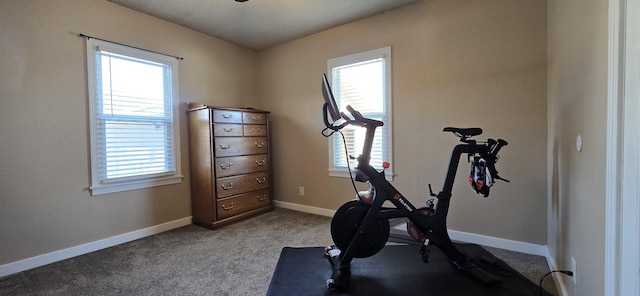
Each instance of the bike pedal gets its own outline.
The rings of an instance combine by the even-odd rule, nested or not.
[[[328,246],[324,248],[325,251],[325,255],[328,257],[334,257],[339,255],[341,251],[334,245],[330,246]]]
[[[478,256],[478,261],[483,264],[489,266],[494,266],[498,264],[498,262],[497,260],[490,257],[484,256],[480,256],[479,258]]]
[[[341,253],[342,252],[338,249],[331,249],[333,250],[329,250],[326,254],[328,256],[334,258],[332,257],[336,257],[340,255]]]
[[[431,250],[427,247],[428,246],[423,245],[420,251],[420,253],[422,257],[422,261],[425,263],[429,263],[429,255]]]

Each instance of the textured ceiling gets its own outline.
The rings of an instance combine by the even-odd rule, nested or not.
[[[421,0],[252,0],[242,3],[231,0],[107,0],[112,2],[195,30],[252,49],[261,49],[357,20],[420,1]]]

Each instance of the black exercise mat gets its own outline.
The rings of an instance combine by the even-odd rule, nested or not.
[[[484,269],[504,281],[501,285],[492,287],[485,285],[465,273],[458,271],[444,254],[439,249],[432,247],[428,263],[423,263],[419,254],[420,246],[412,245],[398,245],[386,246],[376,255],[366,258],[357,258],[352,260],[350,285],[348,290],[340,293],[327,291],[325,281],[331,277],[332,269],[328,258],[324,256],[324,247],[302,248],[283,248],[267,293],[268,296],[337,295],[410,295],[433,296],[468,295],[481,296],[485,295],[498,296],[526,296],[551,295],[544,291],[541,295],[538,286],[478,245],[468,244],[455,244],[459,249],[473,260],[478,260]]]

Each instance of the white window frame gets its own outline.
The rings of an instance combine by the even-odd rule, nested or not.
[[[180,147],[178,84],[178,62],[176,58],[132,47],[91,38],[87,38],[86,44],[87,58],[88,91],[89,109],[90,150],[91,158],[91,184],[89,188],[92,195],[98,195],[173,184],[182,182]],[[98,112],[96,104],[97,88],[97,49],[121,55],[169,65],[171,69],[171,84],[172,118],[174,170],[170,172],[140,175],[102,180],[99,170],[98,139],[99,126],[97,119]]]
[[[392,94],[391,47],[389,46],[345,56],[329,59],[327,63],[327,73],[328,79],[333,87],[333,72],[334,68],[380,58],[384,58],[384,74],[383,97],[385,111],[384,126],[377,129],[384,129],[387,134],[385,146],[387,153],[383,157],[383,161],[389,162],[391,166],[385,170],[385,178],[389,181],[393,180],[393,149],[392,108]],[[338,132],[331,137],[329,144],[329,159],[328,170],[329,176],[338,177],[350,177],[349,170],[345,167],[335,166],[334,151],[335,140],[339,142],[342,146],[342,139]],[[340,105],[339,92],[335,89],[333,91],[339,107]],[[382,164],[375,163],[371,163],[372,166],[378,169],[382,169]],[[347,110],[341,110],[348,114]],[[356,157],[360,155],[351,155]],[[359,149],[358,153],[362,152]]]

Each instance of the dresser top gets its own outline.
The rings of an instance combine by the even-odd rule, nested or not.
[[[237,111],[254,112],[267,113],[271,113],[268,111],[252,108],[239,108],[227,107],[209,106],[201,103],[195,102],[190,102],[189,104],[189,108],[186,110],[189,112],[195,111],[203,109],[211,109],[226,110]]]

